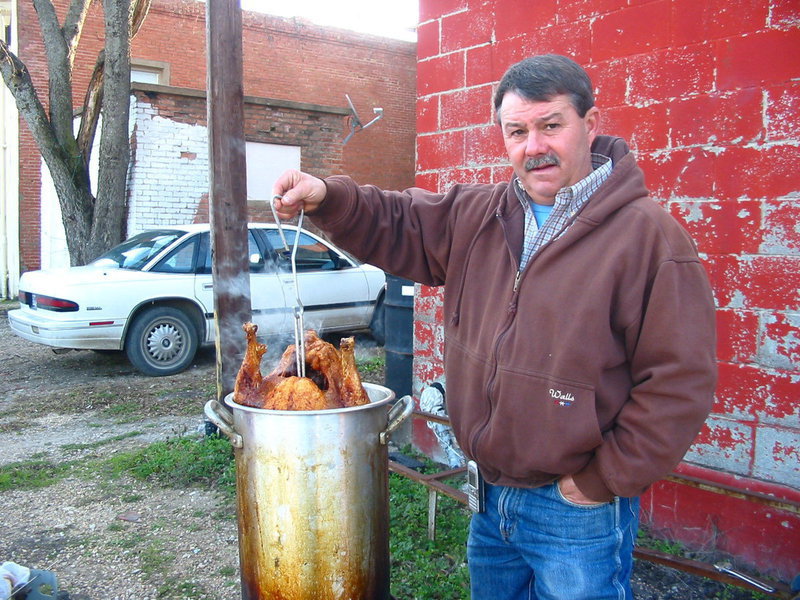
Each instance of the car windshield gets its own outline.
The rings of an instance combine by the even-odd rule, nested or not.
[[[106,265],[112,263],[123,269],[139,270],[162,250],[179,238],[185,235],[186,231],[174,230],[151,230],[134,236],[95,259],[91,264],[102,264]]]

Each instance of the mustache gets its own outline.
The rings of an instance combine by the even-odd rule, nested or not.
[[[530,158],[525,161],[524,166],[525,170],[528,171],[547,166],[559,166],[560,162],[557,156],[549,154],[542,157],[536,158]]]

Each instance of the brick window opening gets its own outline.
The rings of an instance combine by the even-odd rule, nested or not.
[[[170,66],[167,62],[138,59],[131,59],[131,81],[142,83],[162,85],[170,85]]]

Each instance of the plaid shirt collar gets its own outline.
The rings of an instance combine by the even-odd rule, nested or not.
[[[591,157],[593,170],[589,175],[572,185],[561,189],[556,195],[552,212],[541,228],[537,226],[531,205],[532,200],[522,187],[520,180],[516,177],[514,189],[525,211],[525,235],[520,264],[520,270],[524,269],[532,255],[544,245],[563,234],[571,223],[574,216],[589,200],[610,174],[612,170],[612,162],[610,158],[602,155],[593,153]]]

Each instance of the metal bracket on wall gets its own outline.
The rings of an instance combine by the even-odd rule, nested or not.
[[[383,117],[383,108],[374,108],[373,111],[376,115],[372,120],[365,124],[362,123],[350,98],[346,93],[345,96],[348,102],[352,115],[348,117],[350,128],[350,132],[343,141],[344,146],[353,136],[356,132],[367,128],[379,120]]]

